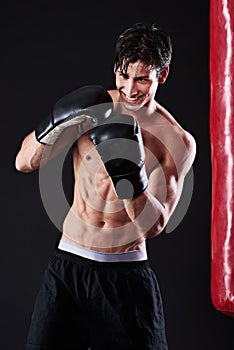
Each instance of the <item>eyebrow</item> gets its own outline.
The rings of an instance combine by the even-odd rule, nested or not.
[[[137,76],[133,78],[135,79],[148,79],[149,77],[149,75],[145,75],[147,76]]]
[[[134,77],[135,81],[137,79],[149,79],[149,75],[144,75],[146,76],[136,76]],[[124,72],[119,70],[119,73],[126,76],[130,76],[129,75],[128,73],[124,73]]]

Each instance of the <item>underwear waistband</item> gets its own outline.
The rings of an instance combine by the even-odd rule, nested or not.
[[[72,253],[88,259],[100,262],[124,262],[139,261],[143,261],[148,259],[146,250],[139,250],[131,251],[120,253],[104,253],[86,249],[72,243],[63,241],[64,240],[60,240],[58,247],[58,249]]]

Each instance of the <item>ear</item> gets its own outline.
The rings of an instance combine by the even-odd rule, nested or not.
[[[162,84],[165,82],[169,73],[169,66],[167,66],[167,68],[166,66],[160,74],[158,80],[159,83]]]

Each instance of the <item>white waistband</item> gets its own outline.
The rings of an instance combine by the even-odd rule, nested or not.
[[[61,251],[62,250],[78,255],[82,257],[101,262],[119,262],[138,261],[147,260],[147,254],[146,250],[139,250],[131,251],[120,253],[104,253],[86,249],[78,246],[69,242],[69,243],[62,240],[60,240],[58,247]]]

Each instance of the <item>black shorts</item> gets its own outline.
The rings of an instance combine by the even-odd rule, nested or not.
[[[138,349],[145,350],[167,350],[163,310],[160,292],[155,274],[149,266],[149,261],[125,262],[97,262],[66,252],[57,250],[51,259],[45,273],[44,280],[36,300],[28,335],[26,350],[89,350],[134,350]]]

